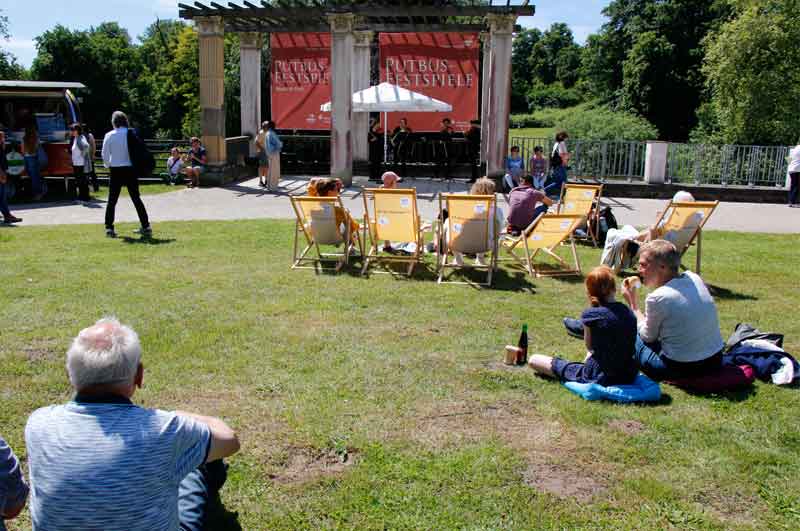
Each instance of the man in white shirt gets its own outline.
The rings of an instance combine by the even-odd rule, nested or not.
[[[106,236],[113,238],[117,237],[114,228],[115,209],[122,186],[126,186],[139,218],[141,226],[138,232],[145,237],[152,236],[152,231],[146,210],[140,196],[138,184],[138,177],[131,161],[128,143],[129,122],[126,115],[120,111],[115,111],[112,115],[112,125],[114,129],[105,135],[102,147],[102,157],[105,165],[110,171],[109,194],[105,217]]]
[[[625,299],[637,317],[638,324],[637,353],[636,357],[642,372],[656,380],[667,380],[701,376],[718,370],[721,366],[724,343],[720,333],[717,310],[713,299],[701,278],[690,270],[679,274],[680,255],[673,244],[664,240],[655,240],[642,246],[639,255],[639,274],[644,285],[654,289],[645,299],[645,312],[640,311],[637,290],[624,283],[622,291]]]
[[[798,202],[798,197],[800,190],[800,142],[790,152],[789,159],[789,163],[787,172],[789,180],[789,206],[796,208],[800,207],[800,202]]]

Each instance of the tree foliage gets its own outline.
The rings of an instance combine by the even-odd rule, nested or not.
[[[703,110],[701,127],[707,133],[727,143],[759,144],[766,143],[794,144],[800,134],[800,71],[797,67],[800,62],[800,7],[795,0],[738,1],[735,17],[720,27],[707,41],[707,53],[704,67],[710,96],[709,106]]]
[[[3,49],[2,42],[9,39],[10,35],[8,16],[2,15],[2,9],[0,9],[0,79],[24,79],[27,74],[25,70],[17,61],[15,56],[7,50]]]

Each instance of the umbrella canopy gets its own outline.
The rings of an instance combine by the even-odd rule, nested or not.
[[[414,92],[387,82],[383,82],[378,85],[356,92],[352,96],[352,112],[429,112],[433,111],[446,112],[452,112],[452,105],[419,93]],[[322,112],[330,112],[332,107],[331,101],[321,105]]]

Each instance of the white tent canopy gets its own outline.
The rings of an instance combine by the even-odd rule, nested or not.
[[[452,105],[433,98],[383,81],[378,85],[356,92],[352,96],[352,112],[358,112],[442,112],[452,112]],[[322,112],[330,112],[333,105],[329,102],[321,106]]]
[[[385,115],[389,112],[452,112],[452,105],[420,93],[414,92],[387,82],[352,93],[352,112],[381,112]],[[388,147],[388,132],[384,129],[384,163],[387,159]],[[332,102],[327,102],[321,106],[321,111],[329,113],[332,109]],[[384,124],[389,123],[384,115]]]

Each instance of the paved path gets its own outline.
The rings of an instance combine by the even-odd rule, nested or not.
[[[276,218],[291,219],[293,214],[288,198],[289,194],[304,194],[307,178],[284,179],[281,183],[283,192],[277,195],[266,192],[257,186],[257,179],[253,178],[220,188],[180,189],[168,193],[143,196],[151,220],[157,229],[157,222],[179,220],[222,220]],[[778,233],[800,233],[800,209],[791,209],[783,205],[752,203],[722,203],[708,223],[706,229]],[[95,201],[87,206],[72,202],[17,205],[12,209],[15,214],[24,218],[24,225],[81,224],[103,224],[105,201]],[[611,205],[619,223],[645,226],[654,222],[657,211],[663,208],[665,200],[604,198],[604,203]],[[400,186],[416,186],[421,214],[424,219],[435,218],[438,208],[437,192],[449,190],[445,183],[423,179],[409,179]],[[355,185],[343,193],[343,203],[356,215],[363,215],[363,201],[360,189],[369,183],[362,179],[357,179]],[[117,209],[117,221],[137,221],[136,213],[128,197],[121,197]],[[449,188],[452,192],[467,191],[468,184],[454,181]],[[507,213],[506,199],[498,195],[500,203]]]

